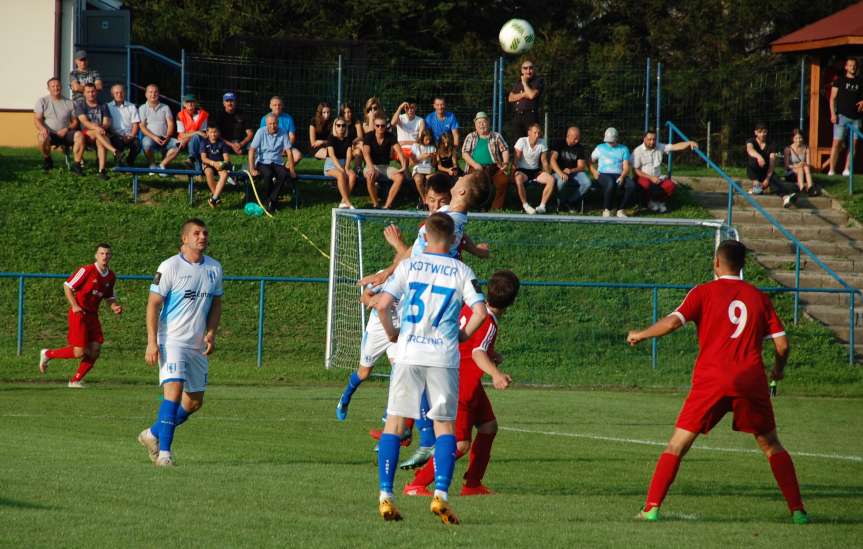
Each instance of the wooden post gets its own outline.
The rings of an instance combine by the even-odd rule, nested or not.
[[[822,168],[818,151],[819,147],[819,132],[820,122],[819,117],[821,69],[819,56],[810,56],[810,63],[809,110],[809,137],[808,142],[810,158],[808,163],[818,172]]]

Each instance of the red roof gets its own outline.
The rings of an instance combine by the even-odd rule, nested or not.
[[[860,2],[827,17],[817,21],[772,42],[771,47],[774,52],[806,51],[841,46],[863,44],[863,2]]]

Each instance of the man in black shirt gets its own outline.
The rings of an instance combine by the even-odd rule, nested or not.
[[[776,154],[775,147],[767,142],[767,129],[765,124],[757,123],[754,132],[754,137],[746,140],[746,151],[748,159],[747,170],[747,176],[753,184],[749,194],[758,195],[771,191],[783,198],[783,207],[788,208],[793,204],[797,197],[796,192],[790,192],[784,183],[774,173]]]
[[[550,162],[557,189],[559,201],[559,209],[564,212],[574,207],[584,196],[593,185],[587,172],[588,154],[580,141],[580,128],[572,126],[567,129],[565,139],[552,145]]]
[[[364,174],[373,209],[379,207],[379,199],[377,189],[378,184],[392,183],[384,203],[384,209],[390,209],[404,180],[407,169],[407,160],[395,135],[387,131],[387,121],[381,117],[375,117],[374,122],[374,132],[366,134],[363,139],[362,152],[365,163]],[[389,165],[390,160],[393,156],[400,161],[400,170]]]
[[[513,105],[512,133],[510,142],[515,142],[518,138],[527,136],[528,129],[532,124],[540,122],[539,110],[541,98],[544,88],[544,80],[535,74],[535,68],[532,61],[526,59],[521,66],[521,78],[512,88],[508,96],[508,102]]]
[[[223,110],[218,113],[213,124],[220,130],[221,138],[230,149],[237,155],[246,154],[248,145],[254,137],[254,132],[253,125],[249,123],[247,117],[240,113],[236,108],[236,96],[233,92],[229,91],[223,95]]]
[[[841,149],[846,135],[849,131],[847,127],[848,123],[860,131],[863,106],[863,83],[857,73],[858,67],[857,60],[853,58],[847,58],[845,65],[845,73],[833,81],[829,101],[831,120],[833,127],[833,138],[828,175],[835,175]],[[849,155],[846,159],[845,168],[842,175],[849,176],[851,168]],[[857,138],[853,135],[849,135],[849,140]]]

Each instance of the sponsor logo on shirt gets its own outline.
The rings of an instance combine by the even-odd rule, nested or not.
[[[445,276],[456,276],[459,271],[457,267],[451,265],[439,264],[429,262],[421,260],[415,260],[410,262],[410,270],[420,272],[429,272],[433,274],[441,274]]]
[[[186,290],[183,295],[183,299],[188,299],[193,301],[200,297],[214,297],[214,293],[192,290]]]
[[[408,343],[415,343],[419,344],[426,345],[438,346],[443,345],[444,341],[442,338],[429,337],[421,335],[410,335],[408,338]]]

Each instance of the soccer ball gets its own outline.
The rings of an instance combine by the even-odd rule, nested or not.
[[[512,54],[519,54],[527,51],[533,46],[535,35],[534,30],[530,23],[522,19],[511,19],[504,24],[499,33],[499,41],[503,50],[507,53]]]

